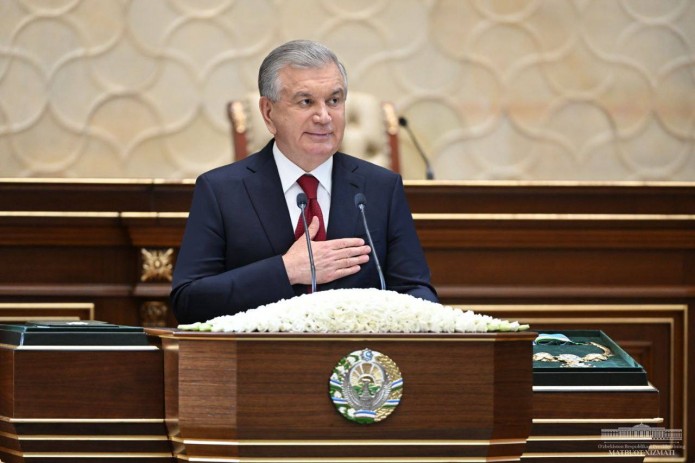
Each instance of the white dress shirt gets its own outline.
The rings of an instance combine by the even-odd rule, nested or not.
[[[330,209],[330,203],[332,180],[332,173],[333,157],[331,157],[311,172],[306,172],[287,158],[280,150],[275,143],[273,149],[273,154],[278,170],[290,217],[292,222],[293,232],[300,218],[301,211],[297,204],[296,198],[299,193],[303,192],[297,181],[303,174],[311,174],[319,180],[319,186],[317,192],[317,197],[322,213],[325,227],[327,232]]]

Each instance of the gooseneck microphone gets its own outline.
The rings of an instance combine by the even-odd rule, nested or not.
[[[415,147],[417,151],[423,160],[425,164],[426,168],[426,179],[430,180],[434,180],[434,175],[429,161],[423,150],[419,144],[416,138],[411,130],[405,117],[399,117],[398,121],[400,126],[404,127]]]
[[[357,193],[354,198],[355,206],[360,210],[364,225],[367,237],[372,251],[372,255],[375,261],[377,270],[379,277],[382,291],[386,289],[385,279],[380,265],[368,226],[365,212],[366,198],[363,193]]]
[[[301,215],[304,227],[304,232],[307,244],[311,275],[311,290],[312,294],[316,292],[317,288],[316,274],[316,270],[314,262],[310,236],[307,222],[305,209],[306,209],[308,202],[306,194],[302,192],[297,194],[296,200],[297,204],[301,211]]]

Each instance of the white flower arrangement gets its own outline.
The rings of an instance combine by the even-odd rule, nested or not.
[[[529,326],[447,306],[392,291],[373,289],[336,289],[307,294],[265,305],[245,312],[217,317],[205,322],[178,326],[180,330],[242,333],[257,332],[277,333],[282,332],[305,333],[452,333],[506,331],[525,331]]]

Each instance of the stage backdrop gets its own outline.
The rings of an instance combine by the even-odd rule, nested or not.
[[[232,159],[224,103],[255,88],[256,71],[263,56],[281,42],[296,38],[317,39],[334,48],[348,67],[351,89],[375,93],[397,104],[431,158],[437,178],[476,180],[695,180],[695,2],[688,0],[530,0],[520,1],[467,0],[273,0],[1,0],[0,5],[0,177],[138,177],[189,178]],[[424,177],[422,164],[410,142],[404,139],[404,177],[414,179]]]

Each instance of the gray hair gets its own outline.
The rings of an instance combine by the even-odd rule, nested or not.
[[[265,96],[274,102],[278,101],[280,94],[279,72],[286,66],[308,69],[321,68],[328,64],[333,63],[337,66],[342,76],[344,87],[347,94],[347,74],[345,68],[334,53],[327,47],[317,42],[308,40],[294,40],[279,46],[269,53],[260,66],[258,78],[258,85],[261,96]]]

